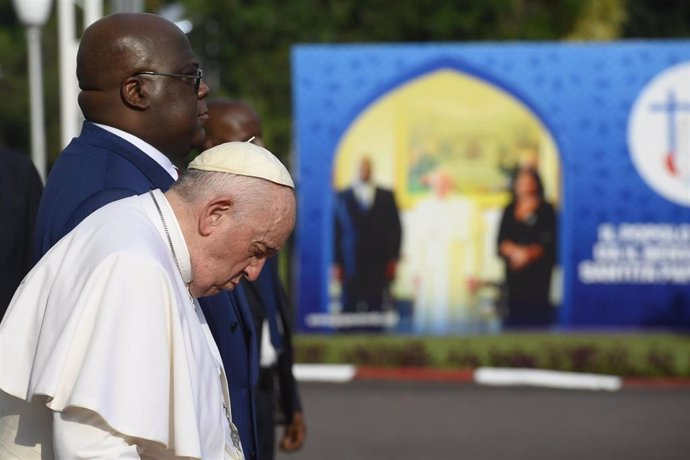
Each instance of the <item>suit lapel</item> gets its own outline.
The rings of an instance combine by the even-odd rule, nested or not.
[[[245,341],[250,352],[249,354],[251,358],[250,362],[251,364],[252,382],[258,380],[258,367],[253,364],[258,362],[258,353],[257,342],[255,339],[255,330],[252,310],[246,295],[241,285],[227,293],[231,298],[231,303],[237,317],[242,323],[242,330],[246,332]]]
[[[155,188],[166,190],[171,186],[174,180],[167,171],[154,160],[145,153],[135,146],[121,138],[89,122],[85,122],[80,137],[92,144],[97,145],[125,159],[131,163],[148,178]]]

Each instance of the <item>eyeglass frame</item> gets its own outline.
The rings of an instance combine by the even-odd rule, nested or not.
[[[203,69],[199,68],[196,68],[196,75],[184,74],[167,73],[151,71],[142,71],[133,75],[136,76],[142,75],[161,76],[165,76],[174,78],[187,79],[193,79],[193,82],[195,93],[198,93],[204,73]]]

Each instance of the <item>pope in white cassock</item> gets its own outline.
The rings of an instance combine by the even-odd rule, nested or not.
[[[481,246],[480,214],[477,205],[470,199],[455,193],[452,177],[444,170],[438,170],[427,176],[434,194],[420,202],[408,215],[410,237],[406,249],[415,288],[413,321],[416,332],[449,333],[461,331],[465,327],[470,327],[476,320],[475,298],[469,287],[469,279],[480,276]]]
[[[243,276],[255,280],[266,258],[278,251],[291,232],[295,221],[294,185],[287,170],[269,151],[250,143],[233,142],[217,146],[199,155],[166,194],[158,190],[112,203],[93,213],[54,246],[29,273],[19,287],[0,326],[0,459],[153,458],[244,459],[230,409],[228,386],[219,353],[195,298],[234,288]]]

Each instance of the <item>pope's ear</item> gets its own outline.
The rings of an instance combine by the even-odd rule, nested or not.
[[[202,235],[206,236],[210,234],[224,222],[224,219],[229,219],[233,203],[232,199],[226,197],[209,202],[205,207],[199,218],[199,230]]]
[[[132,76],[125,79],[120,88],[120,95],[123,102],[128,107],[139,110],[144,110],[149,107],[148,92],[146,88],[147,81],[139,76]]]

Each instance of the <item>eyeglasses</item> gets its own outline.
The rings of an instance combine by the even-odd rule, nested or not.
[[[204,73],[202,69],[197,68],[194,74],[180,74],[166,73],[150,71],[145,71],[139,72],[134,76],[139,75],[164,76],[183,79],[193,79],[193,84],[195,93],[199,91],[200,86],[202,78]]]

